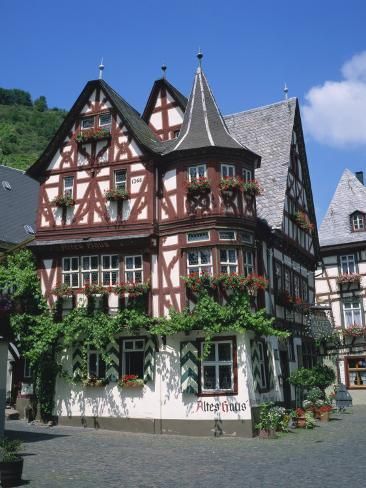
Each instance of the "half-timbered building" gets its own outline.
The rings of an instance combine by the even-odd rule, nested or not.
[[[345,169],[342,175],[319,230],[321,261],[321,265],[316,273],[316,294],[317,304],[330,308],[330,318],[335,334],[326,344],[326,353],[335,368],[338,381],[346,386],[355,404],[366,404],[366,344],[365,340],[366,330],[365,314],[366,236],[366,189],[362,171],[353,174],[350,170]]]
[[[292,331],[290,340],[259,337],[250,332],[215,337],[209,357],[201,360],[202,338],[198,330],[152,341],[148,331],[141,331],[139,336],[119,336],[110,347],[114,362],[104,371],[96,351],[89,351],[89,374],[109,376],[108,386],[93,389],[72,385],[61,378],[57,380],[55,413],[60,422],[73,423],[165,433],[253,435],[253,410],[261,401],[272,400],[291,404],[295,396],[286,379],[291,370],[301,364],[311,365],[315,359],[313,342],[304,334],[305,309],[314,299],[314,271],[318,249],[314,209],[298,103],[296,99],[284,100],[275,104],[222,117],[201,66],[195,74],[192,91],[188,100],[164,78],[155,82],[142,116],[103,80],[88,82],[54,138],[38,161],[29,170],[29,174],[40,181],[37,233],[32,248],[38,260],[43,291],[52,306],[57,299],[55,291],[61,284],[73,290],[72,296],[63,300],[63,315],[73,307],[87,304],[85,286],[98,285],[112,289],[99,305],[112,314],[128,303],[130,287],[119,295],[112,290],[121,282],[147,289],[146,311],[156,317],[167,315],[171,308],[178,310],[195,305],[182,277],[195,273],[264,274],[269,281],[268,289],[257,296],[257,305],[275,317],[277,326]],[[248,182],[257,177],[263,190],[259,196],[237,191],[221,191],[220,179],[237,176]],[[145,380],[143,390],[119,389],[114,381],[124,374],[134,374]],[[71,372],[79,367],[78,348],[65,354],[65,361]],[[204,182],[200,192],[188,190],[197,181]]]

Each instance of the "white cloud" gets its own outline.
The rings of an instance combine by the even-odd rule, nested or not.
[[[354,56],[342,66],[342,72],[344,79],[340,81],[327,81],[322,85],[311,88],[305,97],[307,103],[303,109],[305,128],[318,141],[332,146],[361,145],[366,145],[366,51]]]

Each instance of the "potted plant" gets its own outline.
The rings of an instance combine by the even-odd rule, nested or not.
[[[219,185],[219,189],[220,189],[223,196],[231,196],[235,193],[234,192],[241,189],[241,179],[238,177],[230,176],[232,177],[225,177],[221,178]]]
[[[366,336],[366,327],[356,324],[352,324],[352,325],[343,330],[343,335],[346,336],[355,337]]]
[[[343,273],[336,278],[337,283],[341,285],[343,284],[354,283],[360,283],[362,276],[358,273]]]
[[[0,441],[0,477],[2,486],[12,486],[18,484],[20,484],[22,475],[23,465],[23,458],[19,454],[21,447],[21,442],[18,440],[12,440],[5,438]]]
[[[189,195],[194,195],[204,193],[208,193],[211,191],[210,184],[207,178],[202,176],[195,178],[193,178],[187,182],[187,191]]]
[[[75,204],[75,200],[69,195],[59,195],[53,199],[52,203],[58,207],[62,208],[66,208],[73,207]]]
[[[314,224],[310,222],[308,215],[304,212],[303,211],[299,211],[294,214],[294,219],[301,229],[306,231],[311,232],[314,230]]]
[[[328,422],[330,419],[330,414],[332,410],[332,406],[328,404],[325,404],[320,407],[319,408],[320,418],[319,416],[320,421],[324,422]]]
[[[286,412],[285,408],[274,405],[271,401],[270,403],[264,403],[260,405],[259,421],[256,425],[256,428],[259,429],[259,436],[262,438],[276,438],[276,431],[288,431],[288,427],[290,420],[290,415]]]
[[[61,283],[63,284],[58,284],[56,287],[51,290],[51,294],[55,295],[58,297],[69,297],[73,296],[73,291],[71,287],[65,283]]]
[[[136,375],[135,375],[129,374],[131,375],[124,375],[119,379],[118,384],[121,388],[140,388],[144,387],[144,381]]]
[[[148,293],[148,292],[150,288],[150,282],[129,282],[123,283],[124,282],[121,283],[115,287],[115,293],[118,294],[122,294],[126,293],[128,294],[130,298],[138,297]]]
[[[254,179],[254,180],[243,181],[242,184],[242,189],[243,193],[252,197],[262,195],[263,191],[258,181]]]
[[[110,189],[105,192],[105,197],[107,201],[123,201],[128,199],[129,198],[129,194],[127,190],[123,189],[117,189]]]
[[[109,382],[109,378],[97,378],[96,376],[92,375],[91,376],[82,380],[83,385],[87,387],[102,387],[106,386]]]
[[[295,415],[296,427],[299,428],[305,428],[306,426],[305,414],[305,410],[301,408],[297,408],[295,411]]]

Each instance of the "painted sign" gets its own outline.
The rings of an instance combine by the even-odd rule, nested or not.
[[[246,402],[229,402],[227,401],[211,402],[199,400],[196,407],[196,412],[200,411],[207,412],[214,412],[212,413],[221,412],[225,413],[232,412],[245,412],[247,408]]]

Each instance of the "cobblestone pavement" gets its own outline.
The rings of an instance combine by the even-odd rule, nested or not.
[[[335,416],[328,424],[322,423],[312,431],[298,429],[292,433],[284,434],[275,440],[227,438],[202,438],[122,433],[110,431],[65,427],[47,427],[40,425],[29,425],[19,420],[7,421],[7,436],[24,440],[24,468],[23,477],[29,487],[52,488],[66,487],[79,488],[173,488],[177,487],[214,488],[218,487],[253,488],[272,487],[281,488],[308,487],[317,488],[366,487],[365,465],[366,407],[354,407],[349,413]]]

